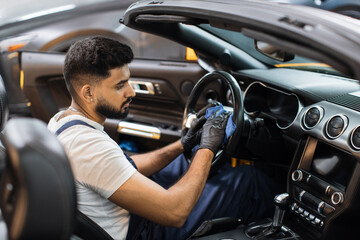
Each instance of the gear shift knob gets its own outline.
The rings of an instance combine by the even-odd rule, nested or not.
[[[246,235],[254,239],[260,240],[275,239],[299,239],[293,237],[297,235],[296,234],[287,230],[282,230],[282,222],[285,212],[288,207],[290,202],[290,198],[288,193],[283,193],[278,195],[274,197],[275,211],[274,216],[271,224],[267,221],[261,224],[253,223],[248,226],[246,230]]]
[[[275,211],[272,224],[273,227],[281,227],[284,214],[285,214],[285,211],[289,204],[289,194],[287,193],[283,193],[275,196],[274,201],[275,207]]]

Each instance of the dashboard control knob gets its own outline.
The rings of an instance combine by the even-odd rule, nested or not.
[[[292,181],[296,182],[300,182],[303,178],[303,174],[301,170],[298,169],[293,171],[291,176],[292,180]]]
[[[341,192],[334,192],[331,196],[331,201],[334,205],[338,205],[342,203],[344,199],[343,193]]]
[[[298,200],[302,202],[303,199],[302,199],[304,195],[305,193],[306,195],[306,191],[304,190],[303,190],[299,193],[298,198]]]
[[[318,205],[317,210],[318,213],[322,214],[323,213],[324,205],[325,207],[325,202],[321,201]]]

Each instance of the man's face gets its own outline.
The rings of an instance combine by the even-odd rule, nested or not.
[[[124,65],[123,67],[110,70],[110,77],[102,81],[99,85],[97,97],[97,103],[95,107],[95,111],[100,114],[108,118],[125,118],[129,111],[129,104],[135,95],[135,93],[131,87],[129,83],[130,72],[128,66]]]

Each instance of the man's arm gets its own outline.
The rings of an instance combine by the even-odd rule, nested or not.
[[[222,143],[225,135],[225,130],[227,119],[227,114],[220,114],[222,115],[210,117],[204,124],[199,148],[196,153],[188,170],[182,178],[167,190],[162,187],[150,179],[138,172],[136,172],[108,198],[111,201],[133,213],[165,226],[180,227],[183,225],[191,211],[200,197],[206,182],[207,177],[211,166],[211,162],[215,154]]]
[[[180,140],[177,141],[162,148],[157,150],[142,154],[132,155],[131,157],[134,161],[140,173],[146,176],[150,176],[163,168],[169,164],[175,158],[184,151],[183,147]]]
[[[212,101],[203,108],[196,114],[197,118],[193,121],[190,127],[187,132],[182,132],[183,134],[180,140],[173,143],[160,149],[148,153],[133,155],[131,156],[135,163],[137,167],[139,172],[146,176],[150,176],[163,168],[173,161],[177,156],[185,151],[190,151],[199,143],[201,136],[201,129],[205,122],[206,121],[205,114],[208,108],[217,106],[221,103],[214,101]]]
[[[131,212],[162,225],[174,227],[181,227],[195,205],[199,198],[205,185],[206,181],[214,154],[210,149],[199,149],[196,154],[186,174],[174,185],[167,190],[162,187],[148,178],[137,172],[124,183],[112,196],[108,199]]]

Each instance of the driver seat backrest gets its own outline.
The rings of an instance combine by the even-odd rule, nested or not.
[[[70,239],[75,224],[76,214],[76,193],[74,180],[69,162],[60,142],[57,139],[47,128],[46,124],[38,119],[26,118],[16,118],[9,120],[3,134],[3,143],[6,149],[6,164],[2,180],[0,186],[0,205],[3,217],[6,223],[9,239]]]
[[[2,134],[2,132],[8,118],[8,112],[9,112],[7,95],[6,92],[2,77],[0,76],[0,137]],[[1,136],[0,139],[0,179],[1,181],[2,174],[5,169],[5,148],[2,143],[1,140]],[[6,229],[6,225],[3,219],[3,217],[1,211],[0,212],[0,239],[6,239],[7,233]],[[1,192],[0,195],[1,197]]]
[[[8,106],[8,101],[6,92],[2,77],[0,76],[0,134],[1,136],[5,125],[8,118],[9,107]],[[5,166],[4,158],[3,156],[5,153],[5,148],[0,139],[0,179]]]
[[[113,240],[113,238],[102,228],[96,223],[87,216],[81,212],[77,210],[76,225],[74,235],[81,238],[81,239],[88,240],[100,240],[98,239],[105,240]]]

